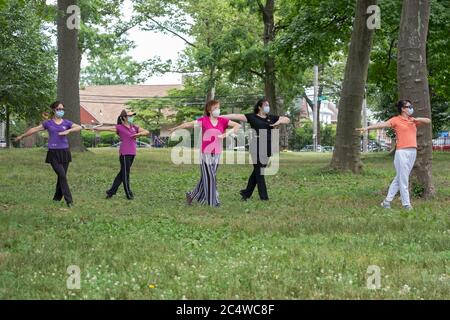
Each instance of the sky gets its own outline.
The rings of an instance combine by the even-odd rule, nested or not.
[[[136,27],[128,31],[128,39],[129,39],[135,42],[136,47],[129,52],[129,55],[135,60],[139,62],[152,58],[159,57],[163,61],[170,59],[174,62],[185,48],[185,42],[177,37],[157,32],[143,31]],[[171,73],[151,77],[143,84],[150,84],[154,85],[159,84],[181,84],[181,74]],[[125,0],[123,11],[124,19],[129,19],[132,13],[132,4],[130,0]],[[56,0],[46,0],[47,4],[56,4]],[[83,67],[87,65],[86,59],[84,58],[81,66]]]
[[[155,32],[141,31],[137,28],[133,28],[128,32],[129,39],[135,42],[136,48],[131,51],[130,54],[136,61],[143,61],[153,57],[160,56],[162,61],[169,59],[175,61],[180,53],[185,49],[185,42],[177,37]],[[151,77],[144,84],[181,84],[181,74],[169,73],[164,75]],[[132,11],[132,7],[131,2],[128,0],[125,2],[124,15],[125,18],[130,18]]]

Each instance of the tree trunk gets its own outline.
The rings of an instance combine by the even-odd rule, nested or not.
[[[370,55],[372,44],[373,30],[367,27],[366,21],[369,16],[367,13],[368,6],[377,4],[377,0],[357,0],[357,2],[349,52],[345,69],[345,73],[339,106],[335,148],[332,159],[330,164],[331,168],[338,170],[350,170],[355,173],[360,173],[362,166],[360,158],[360,135],[355,129],[361,126],[361,118],[362,104],[364,97],[364,92],[367,76]]]
[[[216,74],[216,68],[213,64],[210,68],[210,72],[209,77],[207,94],[206,101],[209,101],[215,99],[215,86],[216,80],[215,82]]]
[[[276,70],[275,57],[270,52],[269,48],[271,44],[275,39],[275,23],[274,18],[275,4],[275,0],[266,0],[266,4],[263,6],[260,1],[258,1],[261,11],[264,24],[263,42],[264,44],[266,54],[264,62],[264,87],[265,97],[269,103],[274,114],[282,115],[282,109],[278,103],[276,92]],[[280,126],[280,150],[286,149],[288,147],[287,130],[286,126]]]
[[[269,53],[269,48],[270,44],[274,41],[275,37],[274,14],[274,10],[275,0],[267,0],[265,6],[261,8],[264,25],[263,41],[266,52],[264,63],[265,76],[264,80],[265,96],[269,103],[274,113],[278,114],[278,108],[276,98],[276,89],[275,60],[273,56]]]
[[[403,3],[399,35],[398,50],[397,78],[399,86],[399,98],[411,100],[415,111],[414,116],[431,118],[431,111],[427,71],[426,46],[430,13],[430,1],[426,0],[404,0]],[[432,129],[431,125],[423,125],[418,127],[417,139],[418,147],[417,159],[413,169],[411,182],[420,188],[422,196],[426,198],[430,197],[436,192],[432,182]]]
[[[7,103],[5,107],[6,108],[6,112],[5,127],[5,136],[6,148],[10,148],[11,144],[10,129],[10,109]]]
[[[57,0],[58,8],[59,12],[57,20],[58,65],[58,73],[57,90],[58,100],[62,101],[65,106],[66,118],[78,124],[80,123],[80,108],[79,85],[79,81],[81,57],[78,42],[78,28],[69,29],[67,25],[67,22],[72,13],[67,14],[67,8],[72,5],[78,5],[78,0]],[[85,151],[80,132],[75,133],[71,133],[68,137],[71,149],[75,151]]]

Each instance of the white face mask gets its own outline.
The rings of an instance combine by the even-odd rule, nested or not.
[[[410,116],[414,113],[414,109],[411,105],[407,110],[407,114]]]
[[[270,106],[268,105],[264,105],[263,110],[267,115],[270,111]]]
[[[220,115],[220,109],[215,109],[215,110],[211,112],[213,113],[211,113],[213,117],[219,117]]]

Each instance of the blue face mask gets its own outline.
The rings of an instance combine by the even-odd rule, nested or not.
[[[263,110],[267,115],[270,111],[270,106],[269,105],[265,105],[263,108]]]
[[[59,110],[55,112],[55,113],[58,118],[62,118],[64,116],[65,112],[63,110]]]
[[[134,117],[133,116],[129,116],[128,119],[128,123],[131,123],[129,124],[133,123],[134,119]]]
[[[411,116],[414,112],[414,110],[413,106],[410,106],[407,110],[407,114]]]

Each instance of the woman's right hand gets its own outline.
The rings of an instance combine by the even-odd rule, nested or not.
[[[22,135],[20,135],[16,137],[14,141],[17,142],[18,142],[23,138]]]

